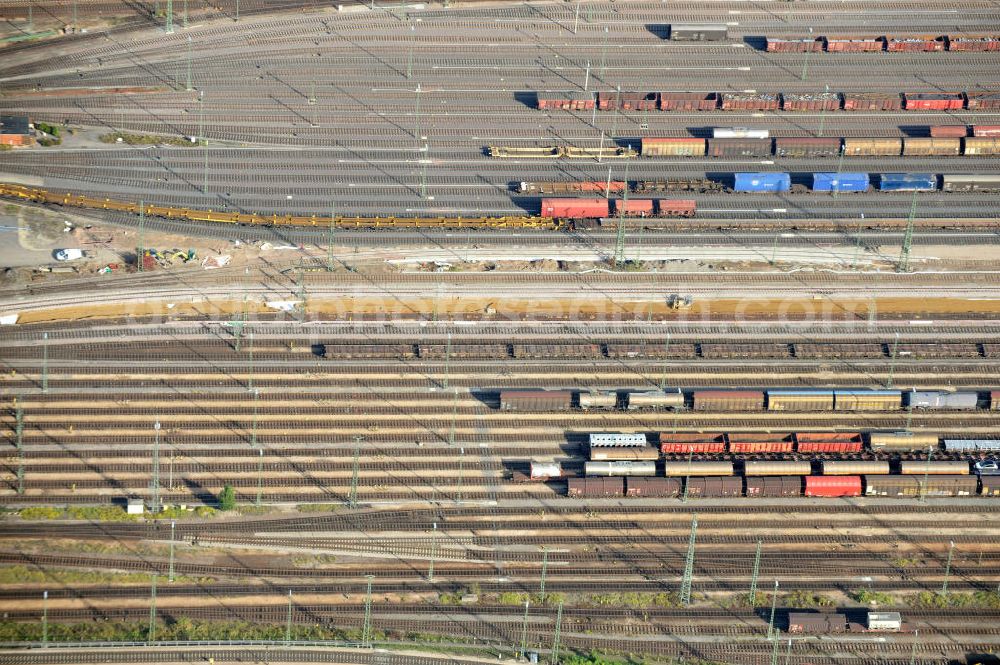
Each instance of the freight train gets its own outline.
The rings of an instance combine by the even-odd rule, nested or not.
[[[668,477],[619,476],[567,478],[567,496],[581,498],[639,497],[674,498],[683,496],[713,498],[736,497],[762,498],[771,497],[859,497],[864,496],[906,498],[927,497],[958,497],[979,496],[1000,497],[1000,476],[974,475],[873,475],[828,476],[797,475],[776,477],[756,476],[702,476]]]
[[[540,91],[536,93],[537,108],[575,111],[602,110],[649,111],[787,111],[791,112],[812,111],[920,111],[993,110],[1000,109],[1000,92],[935,92],[931,93],[831,92],[798,93],[716,92],[622,92],[618,91],[570,92]]]
[[[656,391],[612,391],[536,390],[501,390],[499,396],[500,410],[549,411],[597,408],[631,410],[642,408],[691,408],[698,411],[893,411],[908,409],[947,410],[1000,409],[1000,390],[984,391],[918,391],[854,389],[780,389],[748,390],[738,389],[686,390],[675,389]]]
[[[1000,36],[940,36],[924,35],[922,36],[881,36],[864,38],[819,36],[792,40],[766,38],[766,51],[771,52],[794,52],[798,53],[813,52],[846,52],[850,53],[867,52],[940,52],[944,51],[959,52],[987,52],[1000,51]]]
[[[641,139],[641,154],[645,157],[765,158],[769,157],[788,158],[867,157],[902,157],[993,156],[1000,155],[1000,136],[988,136],[864,138],[842,137],[713,138],[680,137],[645,137]],[[939,135],[942,130],[933,128]]]
[[[959,476],[976,475],[997,476],[998,474],[982,470],[980,463],[967,460],[935,461],[928,460],[904,461],[877,460],[869,461],[845,460],[797,460],[793,461],[751,460],[730,461],[726,460],[705,461],[701,460],[667,460],[660,464],[655,460],[591,460],[584,463],[584,476],[589,477],[655,477],[678,478],[692,476],[704,477],[713,476],[723,477],[742,476],[746,477],[803,476],[854,476],[861,475],[884,476],[892,475],[901,476]]]

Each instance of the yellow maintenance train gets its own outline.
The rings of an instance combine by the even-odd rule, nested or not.
[[[531,216],[485,217],[328,217],[314,215],[306,216],[248,213],[182,208],[144,203],[140,207],[140,203],[65,193],[60,193],[13,184],[0,183],[0,197],[45,204],[87,209],[110,210],[186,221],[235,224],[253,226],[311,227],[321,229],[338,228],[530,228],[559,230],[566,227],[565,221]]]

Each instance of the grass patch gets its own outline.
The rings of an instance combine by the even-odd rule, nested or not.
[[[296,509],[300,512],[306,513],[327,512],[334,512],[340,510],[343,506],[340,504],[323,503],[319,504],[297,504]]]
[[[796,607],[835,607],[835,600],[821,594],[815,594],[802,590],[798,590],[785,595],[782,599],[787,606]]]
[[[912,596],[907,599],[909,606],[921,609],[937,609],[954,608],[977,609],[1000,609],[1000,594],[995,592],[951,593],[944,595],[934,592],[924,591]]]
[[[42,506],[31,506],[18,511],[19,516],[26,520],[46,520],[67,519],[112,522],[137,521],[142,518],[158,520],[181,519],[194,517],[203,518],[210,518],[218,515],[218,511],[210,507],[203,506],[193,509],[183,509],[176,507],[169,507],[156,514],[146,512],[141,515],[129,515],[124,508],[116,506],[78,506],[64,507]]]
[[[166,136],[143,134],[137,134],[122,132],[112,132],[99,136],[100,142],[111,144],[121,142],[130,145],[167,145],[183,147],[193,147],[197,146],[197,142],[192,142],[188,139],[184,137]]]
[[[897,558],[891,561],[894,565],[900,568],[907,568],[915,566],[919,564],[919,560],[915,558]]]
[[[255,624],[240,621],[222,622],[201,621],[182,617],[174,621],[157,623],[156,640],[285,640],[285,625]],[[55,642],[96,641],[145,641],[148,636],[149,622],[95,622],[67,624],[50,622],[48,628],[49,640]],[[361,636],[361,628],[348,630],[311,625],[293,625],[291,631],[291,640],[303,640],[358,641]],[[40,641],[42,636],[41,622],[21,623],[5,621],[0,623],[0,641]],[[384,639],[377,631],[373,631],[373,638]]]
[[[676,593],[656,592],[626,592],[619,593],[588,594],[583,597],[584,604],[599,607],[626,607],[635,609],[658,608],[676,608],[681,607],[680,598]]]
[[[51,569],[42,570],[32,569],[19,565],[7,567],[0,567],[0,584],[31,584],[54,583],[58,585],[81,584],[150,584],[150,575],[141,573],[116,573],[100,571],[86,571]],[[175,576],[175,583],[191,584],[212,582],[212,578],[198,578]]]
[[[887,606],[895,605],[896,601],[892,595],[882,592],[877,592],[864,589],[850,593],[851,597],[858,602],[868,605],[873,603],[878,605]]]

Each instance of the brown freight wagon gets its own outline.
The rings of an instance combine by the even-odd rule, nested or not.
[[[902,109],[902,99],[899,93],[890,94],[884,93],[844,93],[843,97],[844,101],[843,106],[844,110],[853,111],[893,111]]]
[[[946,125],[942,126],[931,126],[929,129],[930,136],[934,138],[961,138],[966,137],[968,133],[968,129],[966,125]]]
[[[1000,137],[969,137],[964,139],[964,149],[963,154],[967,156],[987,156],[1000,155]]]
[[[707,142],[707,150],[706,154],[710,157],[769,157],[771,153],[771,139],[766,139],[709,138]]]
[[[965,94],[966,102],[966,108],[970,110],[1000,109],[1000,92],[970,92]]]
[[[802,478],[794,476],[745,476],[745,497],[779,497],[802,496]]]
[[[880,52],[884,50],[885,42],[884,37],[870,38],[833,38],[827,37],[826,42],[826,50],[831,53],[840,52],[848,52],[852,53],[863,52]]]
[[[848,628],[846,615],[838,613],[821,613],[789,612],[788,617],[788,633],[797,633],[825,634],[846,632]]]
[[[697,156],[704,156],[706,152],[706,139],[685,137],[677,138],[669,137],[665,138],[651,137],[642,137],[642,156],[668,156],[673,157],[682,156],[686,157]]]
[[[681,494],[683,485],[681,478],[635,477],[626,477],[626,483],[625,496],[634,497],[650,497],[665,498],[676,497]]]
[[[819,52],[823,51],[824,39],[821,37],[813,39],[783,40],[767,38],[766,43],[766,51],[771,52],[794,53],[815,52]]]
[[[506,411],[536,411],[567,410],[572,408],[573,391],[537,390],[505,390],[500,392],[500,409]]]
[[[762,93],[755,94],[747,93],[723,93],[721,106],[722,110],[739,110],[758,111],[779,110],[780,106],[780,99],[778,94]]]
[[[656,110],[658,106],[658,95],[654,92],[600,92],[598,95],[598,107],[602,110],[613,110],[617,108],[623,110],[638,110],[643,111]]]
[[[1000,125],[974,125],[972,128],[973,137],[1000,137]]]
[[[839,93],[825,92],[823,93],[782,93],[782,108],[786,111],[825,111],[839,110],[841,107],[841,99]]]
[[[699,411],[756,411],[763,410],[765,398],[763,391],[703,390],[693,392],[693,409]]]
[[[1000,51],[1000,37],[949,37],[948,50],[956,52],[967,51],[983,52],[988,51]]]
[[[742,477],[693,476],[687,478],[687,496],[692,497],[705,497],[709,498],[730,497],[738,497],[743,495],[743,481]]]
[[[845,156],[900,156],[902,149],[902,138],[853,138],[845,137],[843,140],[843,150]]]
[[[620,497],[624,495],[624,477],[585,477],[583,478],[567,478],[567,493],[568,497],[590,498],[611,497]]]
[[[887,39],[887,52],[929,52],[944,51],[945,47],[946,37],[915,37],[911,38],[891,38]]]
[[[591,110],[595,108],[595,104],[594,95],[589,92],[572,92],[557,93],[541,92],[537,93],[537,108],[542,109],[573,110]]]
[[[903,141],[903,156],[957,156],[961,154],[961,138],[905,138]]]
[[[839,156],[841,148],[841,138],[802,137],[774,138],[774,153],[776,157],[799,158],[832,157]]]
[[[659,107],[661,111],[709,111],[717,109],[719,105],[719,96],[715,93],[683,93],[661,92],[659,95]]]

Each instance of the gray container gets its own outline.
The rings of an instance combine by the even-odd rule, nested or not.
[[[728,30],[726,25],[722,24],[671,24],[670,29],[670,39],[673,41],[718,41],[726,39],[728,35]]]
[[[632,392],[628,393],[628,409],[631,410],[645,408],[671,408],[676,409],[684,407],[684,395],[679,390],[675,392],[656,391],[638,392]]]
[[[614,409],[617,405],[617,394],[614,392],[580,392],[578,397],[580,409]]]

